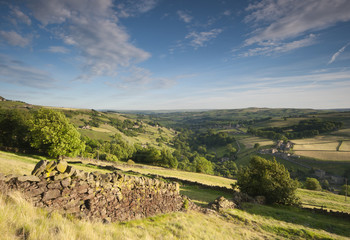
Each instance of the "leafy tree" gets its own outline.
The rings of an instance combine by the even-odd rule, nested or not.
[[[247,167],[241,168],[238,172],[237,177],[237,181],[236,185],[242,192],[246,193],[251,196],[265,196],[266,202],[271,204],[274,203],[280,204],[284,204],[288,205],[297,203],[297,198],[295,194],[296,189],[298,184],[296,180],[291,179],[289,173],[283,164],[279,164],[276,160],[270,161],[260,157],[254,156],[250,161]]]
[[[167,167],[174,168],[176,169],[178,165],[178,162],[176,158],[172,155],[170,151],[164,148],[161,151],[160,164]]]
[[[84,151],[85,145],[81,140],[79,132],[76,129],[61,112],[59,112],[49,109],[42,108],[34,113],[34,117],[31,123],[30,131],[32,139],[31,142],[32,147],[33,147],[44,153],[48,154],[49,156],[57,158],[65,156],[75,156]]]
[[[18,148],[26,150],[30,150],[30,145],[28,136],[29,134],[29,125],[28,120],[31,119],[31,115],[27,112],[21,111],[14,109],[6,110],[0,111],[0,146],[8,147],[13,148]]]
[[[318,180],[314,178],[307,178],[305,182],[304,186],[306,189],[319,191],[323,189],[322,188]]]
[[[159,165],[160,160],[161,158],[161,154],[159,150],[154,147],[149,147],[145,148],[139,148],[135,153],[135,154],[134,158],[136,162],[150,164],[154,164]]]
[[[330,190],[330,185],[328,181],[328,180],[325,179],[320,182],[320,183],[323,189]]]
[[[209,161],[203,157],[197,157],[194,159],[194,163],[196,170],[196,172],[202,173],[213,174],[213,164]]]

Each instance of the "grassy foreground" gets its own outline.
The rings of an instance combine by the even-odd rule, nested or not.
[[[141,220],[106,224],[99,222],[91,222],[63,216],[56,212],[50,212],[44,209],[35,208],[29,203],[23,200],[19,193],[12,193],[8,196],[0,195],[0,225],[1,239],[33,239],[42,240],[53,239],[348,239],[350,235],[350,223],[342,220],[325,217],[293,209],[254,205],[248,204],[244,206],[244,210],[231,209],[219,214],[206,214],[195,212],[180,212],[161,215]]]
[[[34,208],[30,203],[25,201],[17,191],[5,196],[0,193],[0,227],[1,239],[130,239],[350,239],[350,222],[337,218],[316,214],[303,210],[289,207],[265,206],[250,204],[245,204],[242,209],[231,209],[218,214],[213,213],[207,214],[196,212],[181,212],[166,214],[139,220],[106,224],[99,222],[91,222],[77,219],[44,209]],[[0,151],[0,172],[7,174],[13,173],[20,174],[29,174],[35,165],[42,157],[34,156],[30,157]],[[349,202],[344,202],[343,198],[334,194],[317,192],[299,189],[298,194],[303,202],[326,206],[334,210],[343,211],[349,209]],[[181,193],[190,197],[198,204],[205,205],[224,193],[194,186],[181,186]],[[85,166],[74,166],[83,170],[92,171],[101,170]],[[173,174],[178,171],[163,169],[164,176]],[[216,185],[222,185],[222,182],[218,180]],[[147,168],[133,167],[140,169],[147,170]],[[227,198],[231,197],[226,194]]]

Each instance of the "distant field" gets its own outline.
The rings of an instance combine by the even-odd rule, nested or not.
[[[345,162],[343,161],[350,162],[350,152],[346,152],[330,151],[295,151],[295,154],[298,155],[303,156],[320,159],[321,160],[327,160]]]
[[[143,174],[155,174],[161,176],[169,177],[173,177],[185,180],[195,181],[201,183],[214,186],[221,186],[231,188],[230,184],[235,183],[235,180],[230,179],[216,176],[198,173],[182,171],[155,167],[150,167],[146,166],[143,168],[132,166],[123,165],[119,165],[116,167],[120,168],[125,171],[131,170]]]
[[[339,151],[350,151],[350,140],[348,141],[343,141],[339,149]]]
[[[248,135],[237,135],[236,138],[240,143],[245,144],[243,145],[247,148],[253,148],[256,143],[259,143],[261,147],[262,146],[270,145],[274,144],[274,140],[273,142],[272,140],[259,137]]]
[[[337,147],[339,144],[339,142],[322,142],[324,143],[320,143],[302,144],[296,144],[293,149],[296,151],[318,151],[316,150],[323,151],[336,151]],[[293,142],[295,142],[294,140]]]
[[[267,122],[258,123],[254,126],[259,127],[284,127],[298,124],[301,120],[309,119],[307,118],[287,118],[285,121],[283,118],[279,117],[280,118],[273,118]]]
[[[322,160],[341,161],[350,161],[350,142],[347,138],[331,135],[321,135],[314,138],[303,139],[293,140],[295,144],[294,149],[295,154],[299,155],[318,159]],[[336,148],[340,145],[339,151],[338,152]],[[340,143],[340,142],[342,142],[341,146]]]

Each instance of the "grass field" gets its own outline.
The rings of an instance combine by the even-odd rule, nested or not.
[[[350,222],[337,218],[315,214],[304,210],[289,207],[267,206],[248,204],[244,204],[242,210],[238,209],[226,210],[219,214],[205,214],[197,212],[181,212],[166,214],[139,220],[106,224],[75,219],[71,217],[65,217],[56,212],[32,207],[32,205],[21,198],[20,194],[16,192],[6,196],[0,194],[0,227],[1,239],[110,239],[346,239],[350,238]],[[26,174],[32,170],[36,162],[45,158],[38,156],[27,156],[4,152],[0,152],[0,172],[7,174],[11,173]],[[350,209],[349,202],[344,202],[343,197],[332,194],[299,189],[297,194],[304,203],[326,206],[331,209],[341,211]],[[139,169],[154,174],[158,173],[167,176],[175,176],[186,177],[193,181],[201,181],[221,186],[227,185],[231,180],[225,183],[222,178],[201,174],[181,172],[172,170],[146,166],[143,168],[135,167],[126,167],[133,170]],[[205,205],[221,195],[226,195],[219,191],[215,191],[194,186],[181,186],[180,191],[194,200],[197,204]],[[99,169],[76,165],[75,167],[87,171],[95,171]],[[226,194],[227,198],[231,197]]]
[[[329,192],[314,191],[303,189],[298,189],[297,192],[297,196],[300,197],[304,207],[313,207],[314,205],[318,206],[322,206],[326,209],[350,213],[350,200],[348,197],[346,202],[345,200],[345,196],[328,193]]]
[[[350,152],[350,140],[346,141],[342,141],[341,145],[340,146],[339,151],[341,151]]]
[[[256,143],[259,143],[261,147],[262,146],[271,145],[275,143],[272,140],[259,137],[248,135],[235,135],[235,138],[247,148],[253,148]]]
[[[295,143],[293,150],[294,150],[295,154],[308,157],[315,158],[321,160],[337,161],[341,161],[345,162],[350,161],[350,149],[350,139],[341,136],[329,135],[321,135],[314,138],[302,139],[293,140],[293,143]]]
[[[198,173],[182,171],[163,168],[150,166],[146,166],[142,168],[133,166],[123,165],[118,165],[116,166],[124,171],[128,171],[130,170],[144,174],[153,174],[161,176],[178,178],[180,179],[193,181],[208,185],[217,186],[221,186],[230,188],[230,185],[236,181],[231,179],[216,176]]]
[[[350,223],[343,220],[311,213],[293,208],[275,207],[245,204],[243,210],[235,209],[225,211],[220,214],[205,214],[197,212],[181,212],[166,214],[139,220],[106,224],[75,219],[70,217],[65,217],[54,211],[49,213],[46,209],[35,208],[21,198],[20,194],[13,193],[8,196],[0,195],[0,225],[1,239],[7,240],[18,239],[33,239],[37,240],[58,239],[155,239],[348,239],[350,235]]]
[[[295,154],[312,158],[315,158],[321,160],[327,160],[343,162],[350,162],[350,152],[346,152],[330,151],[326,151],[318,150],[316,151],[295,151]]]

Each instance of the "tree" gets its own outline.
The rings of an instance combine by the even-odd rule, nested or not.
[[[194,161],[195,169],[196,167],[196,172],[209,174],[213,174],[213,167],[212,163],[203,157],[195,157]]]
[[[6,110],[0,111],[0,146],[14,148],[18,148],[24,150],[31,150],[28,137],[29,133],[29,126],[28,121],[31,117],[30,113],[24,111],[20,111],[16,109],[12,109],[10,110]]]
[[[253,197],[258,196],[265,196],[267,203],[271,204],[273,203],[290,205],[299,202],[295,194],[298,185],[297,181],[291,179],[289,173],[283,165],[278,163],[275,159],[272,161],[267,160],[263,158],[255,156],[250,161],[247,167],[241,168],[238,172],[237,177],[237,181],[236,186],[243,192]]]
[[[85,145],[80,138],[80,133],[76,129],[62,113],[49,109],[42,108],[34,113],[34,117],[31,123],[30,131],[31,133],[31,146],[48,155],[52,157],[57,158],[65,156],[76,156],[85,149]]]
[[[163,148],[161,151],[160,164],[163,166],[167,167],[174,168],[176,169],[178,165],[178,161],[177,160],[171,153],[168,149]]]
[[[305,182],[304,186],[306,189],[319,191],[323,189],[322,188],[318,180],[314,178],[307,178]]]

